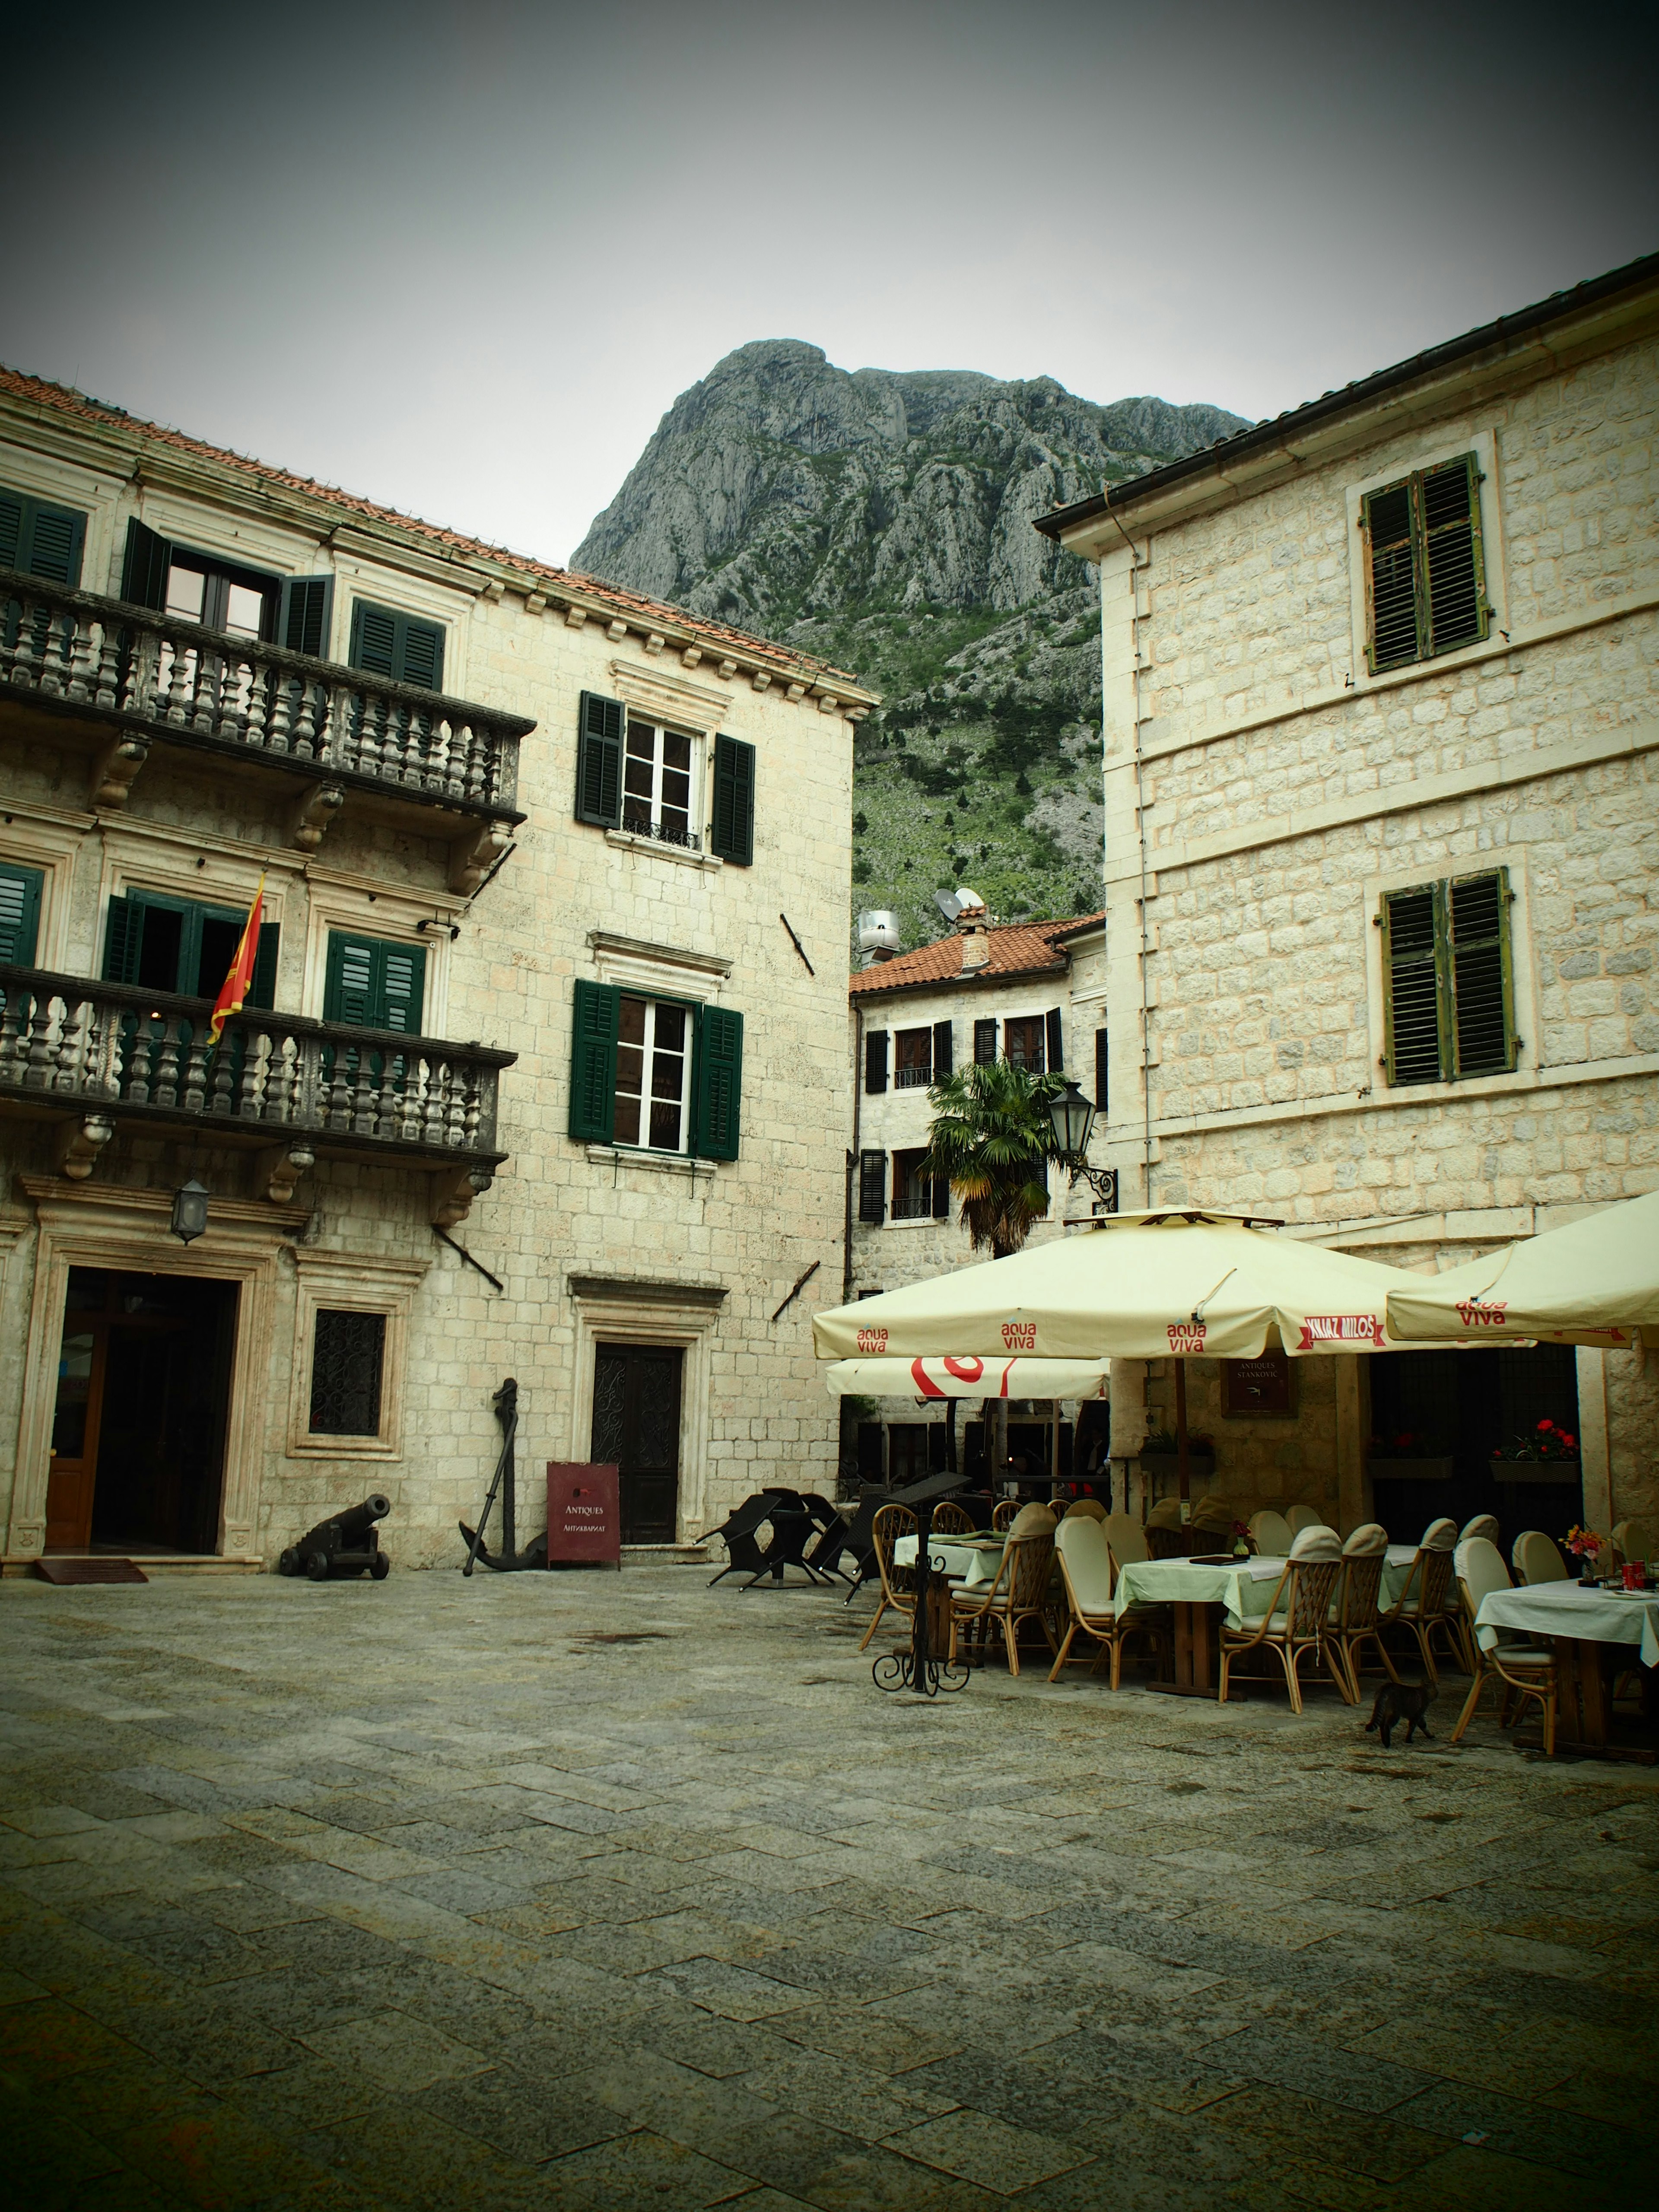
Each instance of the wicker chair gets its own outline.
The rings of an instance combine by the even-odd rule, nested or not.
[[[1474,1516],[1464,1526],[1459,1534],[1459,1543],[1482,1537],[1497,1546],[1500,1534],[1500,1525],[1497,1516],[1487,1511]]]
[[[1510,1557],[1520,1583],[1530,1586],[1544,1583],[1570,1579],[1566,1565],[1558,1547],[1545,1533],[1530,1529],[1517,1536]]]
[[[1428,1681],[1437,1689],[1439,1680],[1431,1644],[1437,1631],[1445,1638],[1455,1665],[1468,1658],[1463,1646],[1461,1603],[1454,1578],[1454,1551],[1458,1540],[1456,1525],[1447,1517],[1432,1522],[1420,1538],[1406,1582],[1394,1607],[1380,1616],[1380,1626],[1409,1631],[1417,1642]]]
[[[1076,1637],[1080,1632],[1099,1644],[1091,1671],[1109,1656],[1111,1689],[1119,1688],[1123,1642],[1130,1634],[1145,1633],[1161,1644],[1164,1633],[1152,1608],[1131,1607],[1120,1613],[1112,1595],[1116,1576],[1111,1553],[1103,1526],[1091,1516],[1066,1517],[1055,1532],[1055,1551],[1070,1619],[1048,1679],[1052,1683],[1060,1674]]]
[[[1297,1502],[1290,1507],[1285,1517],[1293,1537],[1309,1527],[1330,1526],[1321,1509],[1308,1502]]]
[[[1146,1531],[1133,1515],[1115,1513],[1106,1517],[1103,1528],[1113,1561],[1113,1583],[1115,1587],[1117,1571],[1125,1564],[1145,1562],[1152,1557]]]
[[[993,1529],[1006,1532],[1022,1509],[1017,1500],[1005,1498],[994,1506],[992,1519]]]
[[[1283,1516],[1273,1509],[1263,1509],[1249,1516],[1249,1528],[1257,1552],[1268,1557],[1289,1557],[1296,1532]]]
[[[975,1524],[972,1517],[963,1506],[949,1498],[935,1503],[933,1509],[933,1530],[937,1535],[967,1534],[974,1533]]]
[[[1301,1658],[1310,1651],[1324,1662],[1345,1703],[1357,1703],[1357,1694],[1350,1688],[1343,1661],[1332,1646],[1328,1622],[1336,1586],[1344,1569],[1340,1541],[1334,1531],[1322,1528],[1307,1530],[1294,1540],[1266,1613],[1256,1626],[1235,1631],[1223,1626],[1220,1639],[1218,1698],[1226,1701],[1233,1663],[1246,1652],[1258,1648],[1273,1650],[1282,1664],[1292,1711],[1300,1715],[1303,1709],[1298,1669]]]
[[[1044,1512],[1048,1526],[1025,1534],[1011,1530],[994,1583],[970,1590],[958,1586],[952,1592],[954,1621],[958,1629],[984,1638],[993,1625],[1000,1626],[1006,1648],[1010,1674],[1017,1676],[1019,1671],[1018,1642],[1019,1628],[1027,1620],[1036,1619],[1052,1652],[1056,1649],[1047,1616],[1051,1601],[1050,1585],[1055,1548],[1055,1525]]]
[[[1611,1531],[1614,1563],[1659,1561],[1659,1540],[1650,1525],[1638,1519],[1626,1519],[1613,1526]]]
[[[1343,1664],[1355,1701],[1359,1698],[1360,1651],[1367,1641],[1373,1645],[1384,1672],[1396,1683],[1400,1679],[1380,1633],[1378,1600],[1388,1546],[1387,1531],[1378,1523],[1367,1523],[1357,1528],[1342,1545],[1343,1571],[1331,1613],[1329,1643]]]
[[[1092,1497],[1086,1497],[1073,1500],[1067,1508],[1065,1518],[1087,1517],[1103,1524],[1108,1517],[1107,1509],[1098,1499]]]
[[[890,1504],[877,1510],[871,1532],[883,1595],[859,1648],[860,1652],[867,1647],[886,1611],[891,1608],[908,1618],[914,1614],[915,1601],[915,1569],[896,1567],[893,1559],[894,1546],[901,1536],[915,1534],[919,1526],[916,1514],[907,1507]]]
[[[1535,1700],[1541,1706],[1544,1750],[1553,1758],[1559,1693],[1554,1647],[1504,1642],[1499,1631],[1499,1640],[1491,1650],[1476,1650],[1474,1674],[1467,1699],[1449,1741],[1455,1744],[1462,1740],[1487,1683],[1502,1684],[1498,1716],[1500,1725],[1505,1725],[1511,1697]],[[1488,1539],[1469,1539],[1459,1548],[1459,1583],[1465,1613],[1472,1620],[1486,1597],[1510,1585],[1500,1552]]]

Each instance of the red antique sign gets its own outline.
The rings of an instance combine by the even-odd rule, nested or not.
[[[549,1562],[620,1565],[621,1542],[617,1467],[611,1464],[548,1462],[547,1545]]]
[[[1302,1323],[1297,1350],[1304,1352],[1326,1343],[1364,1342],[1381,1346],[1384,1340],[1382,1321],[1373,1315],[1308,1316]]]

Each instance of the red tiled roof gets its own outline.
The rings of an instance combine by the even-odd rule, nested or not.
[[[112,434],[194,455],[335,508],[343,509],[460,555],[483,558],[569,592],[578,602],[597,602],[635,618],[637,623],[731,647],[749,659],[787,665],[825,690],[872,699],[855,677],[807,653],[714,622],[599,580],[546,563],[370,501],[362,497],[135,416],[67,387],[0,365],[0,392],[55,413],[80,417]]]
[[[1101,922],[1103,913],[1073,921],[994,926],[985,933],[991,956],[986,966],[962,975],[962,947],[965,940],[954,931],[928,945],[853,975],[848,994],[856,999],[921,985],[962,979],[972,982],[999,980],[1021,975],[1064,972],[1068,960],[1060,947],[1062,940]]]

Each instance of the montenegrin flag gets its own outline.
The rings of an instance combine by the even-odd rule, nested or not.
[[[216,1048],[226,1019],[241,1011],[250,986],[259,944],[264,878],[262,874],[228,972],[216,1000],[210,1022],[210,1044]]]

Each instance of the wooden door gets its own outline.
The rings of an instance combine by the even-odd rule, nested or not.
[[[61,1346],[48,1486],[45,1545],[46,1551],[84,1551],[90,1542],[98,1445],[108,1344],[107,1322],[72,1310],[65,1315]]]
[[[632,1544],[672,1544],[678,1536],[678,1490],[682,1353],[678,1347],[601,1345],[597,1348],[592,1452],[594,1463],[614,1463],[618,1467],[622,1540]]]

